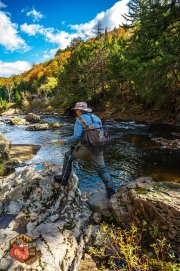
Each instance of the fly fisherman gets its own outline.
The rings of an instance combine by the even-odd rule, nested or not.
[[[63,145],[69,144],[73,146],[69,151],[65,153],[63,167],[61,175],[55,175],[54,178],[55,182],[59,183],[65,186],[68,184],[68,180],[72,170],[72,164],[73,160],[85,158],[85,157],[90,159],[98,174],[104,183],[105,184],[108,197],[111,197],[115,192],[114,186],[107,169],[105,164],[104,159],[103,151],[97,149],[95,150],[90,147],[83,144],[81,142],[82,137],[84,128],[80,120],[77,118],[75,122],[74,131],[74,135],[64,140],[59,141],[57,142]],[[100,119],[94,114],[90,114],[92,111],[92,109],[88,108],[86,102],[77,102],[74,109],[77,116],[82,118],[88,125],[92,125],[92,121],[102,127],[102,123]]]

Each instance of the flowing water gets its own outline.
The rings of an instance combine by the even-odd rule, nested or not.
[[[167,139],[176,139],[179,134],[178,128],[173,126],[163,125],[152,125],[143,123],[131,122],[121,122],[109,121],[105,123],[112,135],[112,143],[110,147],[105,153],[105,161],[116,186],[117,187],[123,183],[131,181],[139,177],[146,176],[150,176],[156,181],[163,181],[180,182],[180,150],[176,149],[175,150],[163,148],[152,139],[160,137]],[[0,126],[0,130],[7,138],[11,140],[12,144],[26,144],[41,145],[42,147],[34,157],[26,163],[36,165],[37,170],[41,168],[43,162],[52,162],[62,164],[65,151],[68,151],[68,146],[64,146],[56,144],[52,144],[51,141],[57,139],[62,139],[73,134],[74,119],[67,117],[56,117],[44,116],[43,119],[48,122],[58,122],[63,125],[57,130],[36,131],[27,131],[25,126],[11,126],[4,123]],[[89,193],[104,186],[97,174],[91,166],[88,161],[74,162],[74,170],[79,179],[79,187],[83,193]]]

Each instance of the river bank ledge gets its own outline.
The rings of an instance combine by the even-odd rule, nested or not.
[[[160,109],[150,106],[148,107],[141,103],[139,103],[133,100],[134,101],[121,101],[118,103],[115,101],[114,103],[110,102],[104,102],[100,105],[95,106],[89,102],[88,104],[90,108],[92,108],[93,112],[98,115],[102,119],[112,119],[118,121],[131,121],[151,123],[155,123],[173,125],[180,126],[180,111],[178,105],[175,111],[171,109],[170,105],[164,109]],[[69,108],[64,108],[64,109],[56,107],[52,107],[48,112],[41,108],[41,104],[37,107],[30,106],[28,110],[23,110],[20,106],[18,109],[17,105],[12,103],[7,110],[1,113],[1,116],[8,116],[22,114],[20,115],[25,115],[29,113],[51,115],[64,115],[71,116],[75,113]]]
[[[83,198],[78,188],[78,177],[73,173],[66,188],[53,182],[53,175],[59,170],[59,166],[51,163],[44,163],[42,169],[38,171],[33,167],[29,166],[0,180],[1,191],[0,194],[0,215],[3,225],[0,229],[0,239],[1,243],[0,256],[0,269],[4,271],[16,270],[20,265],[23,271],[29,271],[29,266],[25,263],[20,263],[17,259],[13,259],[9,254],[9,242],[23,233],[31,238],[36,239],[36,245],[37,249],[40,253],[41,257],[30,265],[31,270],[45,271],[83,271],[90,270],[80,263],[84,254],[89,255],[89,246],[101,247],[103,240],[101,236],[97,234],[101,229],[101,225],[103,221],[108,221],[110,226],[113,217],[113,223],[127,230],[131,224],[136,222],[137,224],[145,218],[150,225],[158,227],[158,238],[165,237],[171,248],[170,253],[175,255],[175,260],[166,259],[163,264],[161,257],[155,261],[155,265],[160,264],[166,266],[178,267],[179,255],[179,242],[178,238],[180,225],[178,219],[180,211],[178,203],[180,185],[158,184],[154,183],[152,179],[143,177],[123,186],[119,188],[118,192],[109,200],[107,197],[105,189],[94,193],[87,199]],[[100,267],[100,262],[105,258],[103,257],[97,261],[94,259],[94,271]],[[155,255],[149,247],[147,250],[147,257],[156,259]],[[153,232],[148,232],[148,244],[154,239]],[[11,215],[11,221],[6,224],[6,219]],[[157,270],[176,270],[166,268]],[[108,271],[113,270],[106,265]]]
[[[162,110],[148,109],[138,105],[134,106],[128,106],[124,107],[120,106],[121,107],[114,105],[113,107],[111,104],[111,108],[107,107],[107,109],[103,111],[98,110],[97,113],[100,117],[106,119],[110,119],[108,118],[118,121],[134,121],[138,122],[155,123],[173,125],[180,126],[180,116],[177,115],[179,114],[171,113],[166,110]]]

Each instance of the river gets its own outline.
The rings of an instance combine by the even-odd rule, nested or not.
[[[158,143],[157,143],[152,139],[161,137],[167,140],[176,139],[179,134],[178,127],[167,125],[141,123],[128,121],[106,121],[106,125],[110,131],[112,136],[112,143],[110,147],[105,153],[105,158],[106,164],[114,181],[116,188],[122,184],[143,176],[150,176],[156,181],[161,181],[180,182],[180,149],[170,149],[163,147]],[[0,127],[0,131],[14,144],[26,144],[41,145],[42,147],[34,157],[26,163],[28,164],[36,166],[37,170],[42,167],[43,162],[52,162],[62,164],[64,154],[68,147],[51,143],[51,140],[61,139],[73,134],[73,129],[74,119],[69,117],[57,116],[42,116],[43,120],[49,122],[58,122],[63,125],[57,130],[34,131],[26,131],[27,126],[21,125],[11,126],[4,123]],[[74,172],[78,175],[79,181],[79,187],[83,193],[90,193],[94,190],[98,190],[104,186],[99,178],[97,174],[91,166],[88,161],[74,162]]]

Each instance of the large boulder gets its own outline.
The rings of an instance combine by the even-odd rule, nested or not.
[[[27,113],[29,114],[25,116],[25,120],[30,123],[37,123],[41,122],[41,118],[39,116],[32,113]]]
[[[20,264],[24,269],[22,270],[29,270],[27,265],[11,258],[8,252],[9,248],[9,241],[13,238],[17,237],[19,233],[23,232],[32,239],[36,239],[37,249],[42,253],[40,261],[36,260],[31,266],[32,270],[61,271],[67,271],[74,270],[78,265],[82,256],[82,248],[84,245],[84,238],[91,214],[91,212],[85,202],[82,201],[80,192],[78,188],[78,181],[76,176],[72,175],[68,185],[64,187],[54,183],[53,178],[54,174],[59,171],[59,167],[52,164],[44,163],[42,170],[37,171],[34,167],[27,167],[21,171],[12,174],[5,178],[0,180],[0,216],[5,219],[11,216],[11,222],[0,229],[0,270],[15,270]]]
[[[173,139],[169,140],[171,139],[165,139],[162,137],[158,138],[153,138],[152,141],[153,139],[156,143],[160,144],[160,148],[167,149],[180,149],[180,140],[179,138]]]
[[[149,227],[155,225],[159,227],[159,231],[170,241],[177,253],[180,253],[180,238],[179,240],[180,232],[180,184],[176,183],[160,182],[155,182],[149,177],[143,177],[127,184],[127,183],[118,188],[118,192],[111,197],[110,201],[109,203],[105,191],[94,192],[88,199],[88,203],[90,207],[94,212],[92,217],[96,225],[104,218],[108,221],[113,218],[121,227],[126,229],[130,228],[132,224],[141,225],[143,220],[148,223]]]
[[[112,216],[112,212],[109,199],[107,196],[106,190],[104,189],[103,191],[103,189],[96,192],[92,193],[88,199],[88,201],[87,201],[90,207],[94,214],[93,215],[94,222],[96,223],[97,220],[101,220],[100,216],[98,216],[98,212],[102,217],[107,218]]]
[[[20,114],[20,110],[15,108],[16,109],[12,108],[7,109],[4,113],[3,111],[2,116],[6,116],[19,115]]]
[[[42,124],[38,124],[32,125],[27,127],[26,130],[31,131],[36,131],[47,130],[51,129],[49,128],[49,124],[47,123],[40,123]]]
[[[50,123],[46,122],[48,123],[44,122],[46,123],[35,124],[27,127],[26,130],[31,131],[37,131],[46,130],[53,129],[57,129],[61,126],[60,124],[56,122],[57,123]]]
[[[133,182],[127,183],[118,188],[118,192],[111,197],[110,202],[108,202],[107,197],[104,191],[95,192],[89,197],[88,202],[89,206],[93,211],[98,213],[107,218],[113,215],[116,219],[120,226],[124,228],[129,228],[133,222],[138,224],[142,222],[142,220],[146,220],[149,225],[156,223],[161,229],[165,231],[166,237],[170,240],[174,240],[178,241],[180,230],[180,219],[179,221],[180,213],[180,184],[176,183],[164,182],[154,182],[151,177],[142,177],[137,179]]]
[[[127,228],[131,226],[133,222],[138,224],[143,220],[147,221],[149,225],[153,225],[154,223],[158,226],[161,231],[163,231],[167,239],[173,242],[176,248],[180,247],[180,242],[179,238],[180,234],[180,192],[180,184],[164,182],[155,182],[150,178],[142,177],[133,182],[121,186],[116,194],[112,197],[110,202],[112,210],[115,216],[119,223],[122,227]]]
[[[11,145],[11,143],[1,132],[0,135],[0,160],[3,159],[8,159]]]
[[[25,119],[21,118],[14,117],[16,118],[12,117],[14,118],[5,119],[6,124],[13,125],[25,125],[29,124]]]

